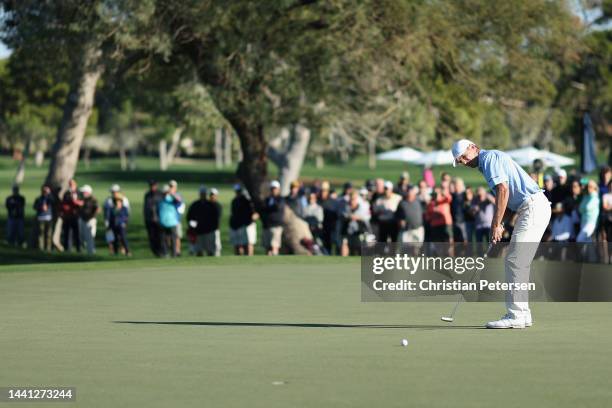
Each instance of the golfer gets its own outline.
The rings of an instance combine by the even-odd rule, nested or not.
[[[482,150],[469,140],[463,139],[453,143],[452,152],[454,159],[453,166],[460,164],[473,168],[478,168],[496,197],[495,210],[491,226],[491,242],[498,242],[502,239],[503,221],[507,208],[517,213],[517,217],[511,239],[508,254],[505,260],[505,274],[507,283],[529,283],[530,266],[551,216],[550,203],[543,192],[527,173],[504,152],[495,150]],[[511,291],[506,294],[506,304],[507,312],[501,319],[487,323],[485,327],[495,329],[532,327],[533,321],[529,307],[527,291]]]

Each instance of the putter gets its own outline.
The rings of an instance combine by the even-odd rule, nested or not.
[[[441,317],[441,320],[445,322],[449,322],[449,323],[454,321],[454,317],[460,303],[463,297],[461,293],[459,293],[458,298],[454,306],[450,315]],[[491,242],[488,247],[483,257],[487,258],[489,254],[493,247],[494,243],[492,242]],[[479,272],[475,272],[472,277],[468,283],[469,284],[471,284],[478,273]]]

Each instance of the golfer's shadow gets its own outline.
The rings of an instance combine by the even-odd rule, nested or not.
[[[282,323],[260,322],[217,322],[195,321],[113,321],[113,323],[123,324],[146,325],[174,325],[220,327],[246,327],[293,328],[330,328],[353,329],[419,329],[423,330],[454,329],[483,329],[483,326],[455,325],[424,325],[408,324],[404,325],[382,324],[348,324],[326,323]]]

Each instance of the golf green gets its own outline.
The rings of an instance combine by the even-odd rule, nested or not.
[[[439,321],[453,307],[450,302],[400,303],[361,303],[359,259],[299,257],[247,258],[226,257],[221,259],[131,260],[113,262],[7,266],[0,267],[0,386],[74,386],[77,390],[77,402],[52,406],[113,407],[289,407],[465,406],[470,407],[604,407],[612,397],[609,384],[612,364],[612,329],[609,303],[533,303],[534,327],[523,330],[481,330],[484,321],[501,316],[503,307],[495,303],[467,303],[462,305],[453,324]],[[404,337],[410,342],[406,348],[399,344]]]

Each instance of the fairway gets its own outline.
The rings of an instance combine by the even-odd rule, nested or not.
[[[463,304],[453,325],[438,320],[450,311],[451,303],[361,303],[360,297],[359,259],[297,257],[255,258],[182,259],[170,261],[134,260],[111,262],[8,266],[0,267],[0,386],[76,386],[77,402],[52,406],[115,407],[145,406],[150,407],[192,406],[221,407],[374,407],[378,406],[555,407],[602,407],[608,405],[612,394],[609,384],[612,361],[612,329],[609,303],[533,303],[535,326],[525,330],[481,330],[484,321],[502,315],[503,305],[493,303]],[[409,347],[400,347],[401,338],[409,339]]]

